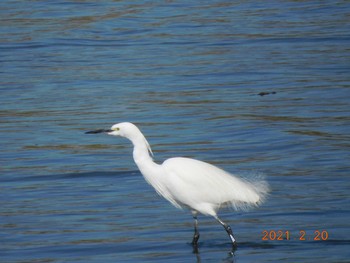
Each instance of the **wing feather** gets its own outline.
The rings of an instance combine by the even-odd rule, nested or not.
[[[258,204],[262,201],[268,190],[267,183],[261,179],[254,182],[250,182],[239,177],[233,175],[217,167],[205,162],[187,158],[178,157],[166,160],[162,165],[165,170],[167,186],[169,192],[172,197],[177,203],[194,208],[197,205],[210,205],[215,212],[221,207],[225,206],[229,206],[235,209],[245,209]]]

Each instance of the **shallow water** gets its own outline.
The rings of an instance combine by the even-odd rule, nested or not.
[[[350,215],[349,115],[350,61],[349,6],[345,0],[322,3],[311,1],[290,1],[263,3],[256,1],[213,1],[199,4],[195,1],[164,2],[160,1],[105,1],[97,3],[86,1],[47,2],[43,1],[1,1],[0,6],[0,50],[1,54],[0,73],[1,174],[0,179],[0,258],[2,262],[298,262],[348,262]],[[186,156],[208,161],[229,171],[246,176],[262,173],[266,175],[272,190],[267,202],[258,209],[247,213],[222,211],[222,218],[231,224],[239,244],[238,249],[231,256],[229,241],[222,227],[209,217],[199,217],[201,236],[198,253],[194,253],[191,244],[193,222],[189,213],[177,210],[160,198],[143,179],[132,160],[130,142],[107,136],[85,136],[83,131],[108,127],[119,121],[131,121],[137,123],[148,139],[158,162],[173,156]],[[284,240],[271,240],[280,229]],[[260,92],[271,92],[261,97]],[[265,230],[268,240],[263,240]],[[317,231],[324,234],[318,238]]]

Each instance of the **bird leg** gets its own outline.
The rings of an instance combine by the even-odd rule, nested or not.
[[[192,245],[197,246],[198,241],[200,236],[199,232],[198,227],[197,212],[192,212],[194,220],[194,234],[192,242]]]
[[[216,220],[224,227],[226,231],[229,236],[232,243],[232,245],[235,249],[237,247],[237,243],[233,235],[232,228],[227,224],[223,222],[220,218],[216,217]]]

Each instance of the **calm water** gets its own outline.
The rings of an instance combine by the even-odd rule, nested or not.
[[[350,7],[347,1],[235,1],[100,1],[5,1],[0,2],[0,90],[1,130],[0,177],[0,262],[348,262],[350,257],[350,195],[350,115]],[[192,219],[189,213],[177,210],[156,195],[143,179],[132,160],[130,142],[108,136],[87,136],[82,133],[90,129],[107,128],[119,121],[131,121],[137,123],[150,141],[158,163],[171,156],[186,156],[208,161],[232,172],[246,176],[264,172],[273,189],[268,200],[261,208],[247,213],[223,211],[222,218],[230,223],[239,242],[238,250],[231,257],[229,240],[222,227],[209,217],[199,217],[201,236],[198,254],[194,253],[190,244],[192,236]],[[290,240],[262,240],[264,231],[278,231],[289,232]],[[314,241],[315,231],[328,231],[327,241]],[[260,97],[259,92],[276,92]],[[305,240],[300,240],[301,231],[305,231]]]

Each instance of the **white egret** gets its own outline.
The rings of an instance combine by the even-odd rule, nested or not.
[[[104,133],[111,135],[124,137],[130,140],[134,144],[133,157],[136,164],[147,182],[162,196],[177,208],[186,208],[191,210],[194,221],[194,233],[192,244],[196,246],[200,235],[198,229],[197,213],[212,216],[224,227],[234,247],[237,245],[231,227],[220,219],[217,214],[218,210],[224,207],[231,207],[236,210],[249,208],[261,204],[268,191],[268,183],[262,179],[248,180],[235,176],[215,166],[202,161],[188,158],[178,157],[168,159],[161,164],[156,164],[152,158],[153,154],[149,144],[144,136],[141,132],[134,124],[128,122],[124,122],[113,125],[108,131],[103,129],[86,132],[87,134]]]

